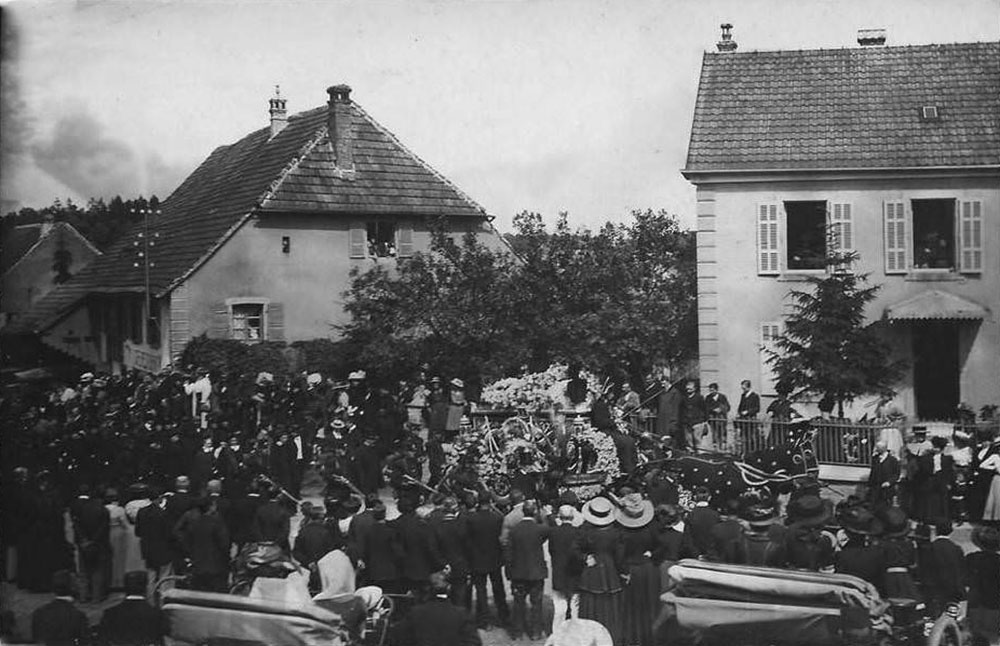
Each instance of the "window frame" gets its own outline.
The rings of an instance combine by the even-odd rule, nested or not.
[[[227,338],[247,343],[257,343],[268,340],[268,313],[270,302],[270,298],[246,297],[226,299],[227,317],[229,332]],[[236,336],[236,329],[234,325],[234,309],[241,306],[255,306],[260,307],[260,335],[258,339],[245,338]]]

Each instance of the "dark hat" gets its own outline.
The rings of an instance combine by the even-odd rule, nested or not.
[[[846,508],[841,514],[839,520],[844,530],[850,533],[865,535],[872,535],[879,534],[882,530],[882,524],[866,507],[856,506]]]
[[[808,527],[816,527],[824,525],[832,516],[832,510],[830,504],[814,494],[806,494],[796,498],[789,503],[787,510],[789,524],[795,524]]]
[[[909,519],[906,513],[901,509],[897,507],[892,507],[883,511],[878,515],[883,527],[884,536],[889,537],[905,536],[909,532],[910,526]]]
[[[72,572],[64,569],[55,572],[52,579],[53,591],[57,596],[75,596],[76,592],[75,580]]]
[[[663,526],[669,527],[676,524],[683,517],[679,506],[672,504],[660,504],[655,507],[655,512]]]
[[[981,525],[974,528],[972,533],[971,540],[976,546],[985,551],[995,552],[1000,551],[1000,531],[997,527]]]
[[[145,595],[147,586],[148,576],[146,571],[141,570],[125,572],[123,580],[125,593],[131,595]]]

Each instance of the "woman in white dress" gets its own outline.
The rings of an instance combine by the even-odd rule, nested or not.
[[[125,545],[124,572],[128,572],[145,569],[145,563],[142,557],[140,540],[135,532],[137,514],[143,508],[151,504],[147,489],[143,489],[135,494],[135,498],[126,503],[124,507],[127,526]]]
[[[109,534],[111,549],[111,561],[110,586],[112,590],[122,589],[124,585],[126,541],[128,530],[128,523],[124,509],[119,503],[119,498],[117,490],[113,488],[108,488],[105,493],[105,506],[109,512],[110,520]]]
[[[993,473],[983,511],[982,518],[983,521],[1000,521],[1000,438],[996,438],[993,443],[993,450],[991,454],[979,464],[978,469],[981,471],[992,471]]]

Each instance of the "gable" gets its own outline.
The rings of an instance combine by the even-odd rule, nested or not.
[[[876,47],[830,50],[708,53],[704,57],[685,172],[737,170],[895,168],[1000,165],[1000,42],[898,47]],[[940,119],[922,120],[921,107],[937,106]]]

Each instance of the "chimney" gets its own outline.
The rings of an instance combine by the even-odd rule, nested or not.
[[[270,117],[271,139],[276,136],[286,127],[288,122],[286,108],[286,100],[280,97],[280,87],[276,84],[274,97],[269,100],[269,111]]]
[[[353,170],[353,143],[354,139],[353,118],[350,95],[351,89],[348,85],[339,84],[328,88],[328,130],[330,142],[334,152],[336,168],[343,170]]]
[[[722,30],[721,39],[716,45],[719,52],[732,52],[736,50],[738,46],[736,41],[732,40],[732,36],[731,32],[732,28],[732,24],[728,23],[724,23],[720,25]]]
[[[863,47],[874,47],[885,46],[886,42],[886,30],[879,28],[877,29],[859,29],[857,39],[858,44]]]

